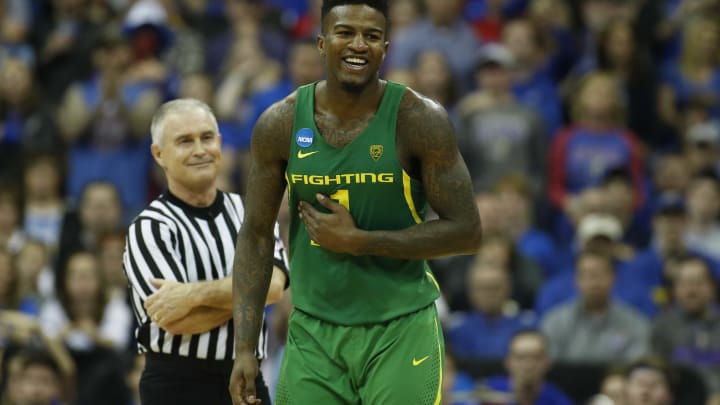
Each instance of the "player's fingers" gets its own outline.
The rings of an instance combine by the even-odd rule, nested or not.
[[[323,194],[317,192],[316,197],[317,201],[326,208],[333,212],[335,212],[342,207],[341,206],[341,205],[337,203]]]
[[[231,379],[231,383],[229,389],[233,405],[246,405],[243,395],[243,384],[239,383],[234,383]]]
[[[255,378],[251,373],[245,373],[244,379],[245,381],[245,387],[243,391],[243,398],[246,403],[254,405],[259,403],[259,401],[256,397]]]
[[[318,212],[310,204],[304,201],[301,201],[299,205],[299,211],[302,217],[304,218],[308,217],[312,217]]]
[[[234,405],[239,405],[244,404],[243,396],[242,395],[245,384],[243,379],[237,371],[233,368],[230,379],[228,389],[232,400]]]
[[[317,219],[315,215],[308,215],[303,212],[303,214],[301,218],[305,225],[308,230],[312,228],[313,229],[317,227]]]
[[[315,225],[315,221],[307,218],[303,218],[303,222],[305,223],[305,229],[312,240],[317,240],[317,230]]]
[[[233,405],[246,405],[246,403],[240,393],[235,393],[237,394],[231,394],[231,397]]]
[[[310,224],[306,218],[303,218],[303,222],[308,233],[310,233],[312,232],[314,228],[313,228],[312,224]]]

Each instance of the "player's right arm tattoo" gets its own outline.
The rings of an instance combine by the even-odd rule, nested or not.
[[[252,135],[251,153],[253,160],[248,179],[248,192],[245,198],[245,210],[244,221],[237,238],[233,275],[233,310],[235,333],[236,353],[255,351],[263,317],[263,311],[273,268],[273,254],[275,242],[273,231],[285,185],[284,173],[289,151],[289,143],[292,127],[294,104],[294,99],[286,99],[272,106],[259,118]]]

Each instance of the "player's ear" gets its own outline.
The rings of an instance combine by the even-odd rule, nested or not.
[[[389,47],[389,41],[385,41],[383,45],[383,49],[382,62],[384,61],[387,55]]]
[[[324,48],[325,43],[325,39],[323,35],[321,34],[317,36],[316,41],[317,47],[319,52],[321,56],[325,56],[325,46]]]

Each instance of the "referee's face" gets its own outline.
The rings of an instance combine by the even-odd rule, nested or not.
[[[166,174],[169,190],[174,191],[204,192],[216,186],[215,182],[219,174],[221,155],[221,142],[212,118],[208,113],[200,108],[190,109],[168,114],[164,122],[163,137],[159,147],[153,147],[153,155]]]

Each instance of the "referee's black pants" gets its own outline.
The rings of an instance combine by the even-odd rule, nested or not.
[[[233,361],[205,360],[154,353],[146,353],[146,364],[140,380],[140,395],[142,405],[232,405],[232,401],[228,390]],[[268,389],[260,373],[255,380],[257,398],[262,399],[262,405],[271,405]]]

